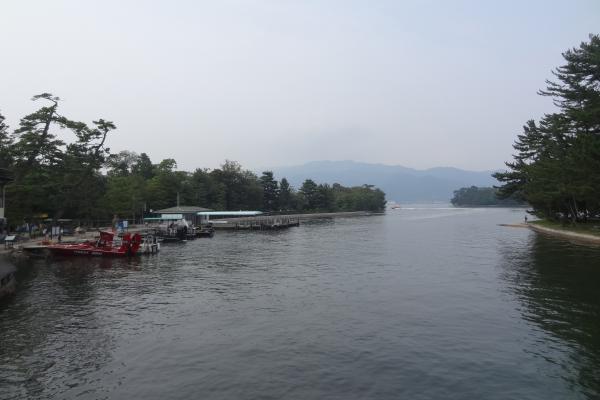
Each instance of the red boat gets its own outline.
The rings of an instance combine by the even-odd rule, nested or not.
[[[122,238],[115,239],[113,233],[109,232],[100,232],[100,239],[95,242],[89,241],[83,243],[71,244],[53,244],[46,247],[55,255],[74,256],[135,256],[141,244],[141,236],[137,233],[132,236],[130,233],[124,234]]]

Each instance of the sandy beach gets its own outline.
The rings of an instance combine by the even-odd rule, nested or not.
[[[500,226],[508,227],[523,228],[527,228],[540,233],[577,241],[596,244],[600,244],[600,235],[596,235],[577,232],[572,231],[565,228],[564,229],[552,228],[544,226],[532,222],[530,223],[520,223],[504,224],[500,224]]]

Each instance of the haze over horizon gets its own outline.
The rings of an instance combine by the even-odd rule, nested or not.
[[[416,170],[419,171],[426,171],[426,170],[439,168],[443,169],[448,168],[476,172],[495,172],[504,167],[493,169],[468,169],[457,167],[450,165],[437,165],[429,167],[417,168],[399,163],[394,164],[381,162],[371,162],[347,159],[341,159],[337,160],[329,159],[324,159],[320,160],[312,160],[300,163],[293,163],[277,165],[273,165],[259,166],[253,169],[257,172],[267,171],[282,168],[286,168],[304,166],[313,164],[334,163],[354,163],[358,165],[368,165],[390,167],[396,167]]]
[[[4,3],[0,19],[0,41],[4,60],[0,77],[0,110],[14,130],[20,118],[41,106],[29,100],[33,95],[48,91],[63,99],[59,113],[88,123],[99,118],[114,121],[118,128],[107,141],[112,151],[128,150],[148,153],[155,163],[165,158],[176,158],[180,169],[219,166],[225,159],[236,160],[249,169],[296,165],[319,160],[350,160],[422,169],[446,166],[478,171],[497,170],[510,158],[514,139],[528,119],[537,119],[552,110],[552,102],[536,94],[555,67],[563,64],[561,52],[578,45],[600,26],[600,2],[590,0],[483,3],[473,1],[439,2],[291,1],[152,2],[126,1],[81,2],[66,0],[52,2],[30,0]]]

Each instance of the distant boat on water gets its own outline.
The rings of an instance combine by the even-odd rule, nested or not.
[[[401,208],[400,204],[397,203],[392,201],[388,204],[390,209],[394,210],[399,209]]]

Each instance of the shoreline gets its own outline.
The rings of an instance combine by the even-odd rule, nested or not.
[[[574,231],[567,228],[551,228],[537,224],[536,221],[532,221],[528,223],[498,224],[501,226],[519,228],[527,228],[535,232],[555,237],[566,239],[570,239],[591,244],[596,244],[600,245],[600,235],[588,234]]]
[[[318,213],[285,214],[261,215],[254,216],[248,217],[226,218],[211,219],[210,221],[234,221],[241,222],[259,219],[260,218],[285,218],[305,220],[324,218],[349,217],[368,216],[373,215],[377,215],[378,213],[371,212],[367,211],[352,211],[348,212],[340,212]]]
[[[564,238],[573,239],[580,241],[584,241],[589,243],[600,244],[600,236],[592,234],[581,233],[570,230],[567,228],[552,228],[536,224],[534,220],[532,223],[527,224],[530,229],[536,232]]]
[[[257,216],[264,218],[298,219],[300,221],[304,221],[316,219],[331,218],[360,217],[384,214],[375,212],[363,211],[350,211],[346,212],[314,213],[290,214]],[[13,255],[21,253],[23,247],[39,246],[44,239],[43,235],[35,238],[28,238],[24,241],[15,243],[13,247],[0,247],[0,254]],[[105,230],[110,231],[111,227],[103,227],[94,229],[81,234],[65,236],[65,241],[74,240],[88,240],[96,238],[98,234],[101,230]],[[234,222],[242,222],[249,221],[258,217],[243,217],[239,218],[228,219],[224,218],[211,220],[211,221]],[[142,225],[131,225],[128,232],[142,232],[148,229],[148,226]],[[58,242],[56,240],[52,240],[53,244]],[[221,227],[217,226],[215,228],[219,229]]]
[[[288,221],[288,223],[295,221],[297,222],[320,219],[359,217],[378,215],[377,213],[366,211],[354,211],[350,212],[334,212],[312,213],[288,214],[261,215],[248,217],[226,218],[211,219],[209,222],[214,223],[213,228],[216,229],[229,229],[240,224],[247,224],[258,223],[261,221]]]

